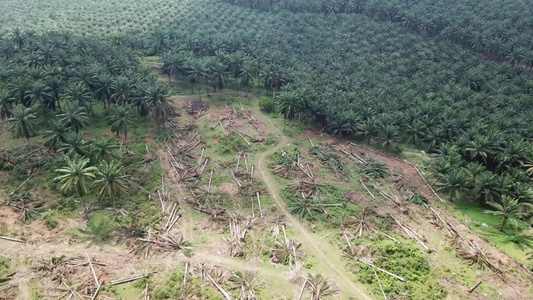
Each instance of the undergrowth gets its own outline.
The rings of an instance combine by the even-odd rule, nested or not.
[[[354,247],[358,247],[374,254],[372,260],[374,265],[404,278],[405,282],[399,280],[382,272],[376,270],[386,295],[390,298],[397,297],[411,299],[445,299],[447,293],[444,289],[438,282],[436,278],[435,270],[431,269],[426,256],[415,245],[392,241],[379,236],[359,240],[354,243]],[[376,294],[381,294],[377,280],[371,267],[358,262],[350,262],[358,275],[360,281],[371,285]]]

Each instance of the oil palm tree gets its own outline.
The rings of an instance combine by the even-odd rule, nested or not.
[[[91,147],[91,152],[93,157],[96,162],[104,161],[109,163],[113,159],[118,157],[114,151],[119,148],[119,145],[112,139],[104,135],[101,136],[93,139],[89,143]]]
[[[283,91],[279,93],[275,99],[276,107],[280,113],[282,113],[285,119],[292,121],[297,113],[299,112],[299,108],[298,104],[299,98],[297,93],[293,90],[289,91]]]
[[[64,95],[71,103],[76,104],[82,107],[86,107],[87,109],[91,109],[92,105],[92,95],[89,89],[85,85],[84,83],[74,83],[69,85],[69,86],[65,91]]]
[[[208,75],[208,71],[205,64],[203,60],[199,59],[191,59],[188,63],[187,61],[186,69],[187,67],[186,75],[187,73],[187,78],[191,84],[191,93],[194,93],[194,85],[192,84],[200,84],[204,83]]]
[[[29,137],[36,132],[38,127],[35,121],[36,117],[32,108],[19,105],[17,105],[11,109],[10,114],[13,116],[9,120],[12,124],[10,129],[15,130],[15,137],[23,137],[27,139],[28,144],[30,144]]]
[[[378,120],[374,117],[370,117],[364,121],[359,124],[357,129],[361,135],[367,139],[367,145],[370,145],[375,137],[378,135],[379,131],[379,124]]]
[[[134,123],[134,116],[130,109],[124,106],[119,106],[110,114],[107,120],[109,125],[111,125],[111,131],[117,135],[117,136],[122,134],[124,137],[124,141],[128,140],[127,139],[128,131],[129,126]]]
[[[215,91],[218,88],[221,92],[224,87],[226,87],[226,77],[228,73],[225,69],[225,67],[223,63],[217,62],[212,66],[210,71],[212,80],[215,87]]]
[[[91,180],[95,178],[98,169],[93,166],[89,166],[89,159],[76,156],[72,158],[65,156],[65,166],[54,171],[59,174],[59,175],[53,179],[61,185],[59,190],[63,193],[67,193],[73,190],[76,191],[82,202],[84,209],[85,216],[88,220],[88,215],[87,206],[84,198],[87,192],[87,180]]]
[[[2,90],[0,90],[0,121],[2,121],[11,117],[11,111],[14,100],[8,93]]]
[[[62,123],[55,121],[53,121],[50,126],[50,127],[44,134],[45,141],[45,145],[48,149],[56,151],[59,148],[60,144],[65,142],[65,135],[68,131]]]
[[[129,103],[133,88],[133,82],[128,78],[124,76],[119,76],[112,81],[110,88],[112,93],[111,95],[111,99],[115,104],[122,105]]]
[[[113,81],[112,76],[108,73],[103,73],[98,75],[97,74],[95,81],[95,90],[96,90],[95,94],[98,100],[99,101],[100,101],[104,104],[104,108],[106,107],[106,103],[110,105],[110,100],[112,92],[112,88],[111,88]]]
[[[87,156],[89,152],[88,144],[83,138],[83,134],[78,132],[74,132],[70,131],[70,132],[65,133],[63,138],[64,142],[60,143],[57,151],[65,153],[68,156],[80,155],[81,156]]]
[[[412,124],[407,125],[407,127],[405,131],[408,136],[408,142],[413,143],[417,147],[420,143],[425,137],[427,132],[427,127],[425,123],[419,120],[417,120],[412,122]]]
[[[456,199],[462,191],[466,186],[467,180],[467,176],[461,169],[455,168],[449,171],[448,173],[444,174],[437,174],[437,190],[448,190],[450,194],[450,201],[454,202],[453,201],[455,197]]]
[[[490,206],[495,210],[487,210],[483,212],[485,213],[497,215],[502,215],[503,219],[501,224],[498,230],[502,232],[505,226],[509,219],[514,219],[518,217],[523,215],[527,215],[533,209],[533,205],[529,203],[519,203],[519,200],[513,198],[509,196],[503,196],[500,202],[490,201],[486,204]]]
[[[58,120],[64,127],[72,129],[74,132],[78,132],[86,127],[90,123],[90,119],[84,106],[80,106],[76,103],[68,103],[57,116]]]
[[[16,99],[17,104],[21,104],[27,107],[31,106],[31,102],[27,101],[26,95],[27,97],[26,91],[30,89],[30,83],[27,77],[25,76],[18,76],[16,77],[10,81],[7,87],[9,92],[13,97],[15,99]]]
[[[26,97],[30,103],[30,105],[35,105],[33,104],[39,103],[44,111],[44,109],[49,107],[52,97],[50,88],[44,83],[41,81],[35,81],[26,92]]]
[[[396,126],[390,125],[385,126],[380,136],[380,138],[382,141],[382,146],[386,149],[384,150],[388,150],[392,147],[398,150],[401,150],[398,143],[399,143],[400,139],[399,134],[399,128]]]
[[[250,90],[250,86],[252,86],[253,88],[254,82],[254,78],[256,77],[257,71],[254,67],[252,63],[248,62],[244,62],[240,70],[239,76],[241,79],[241,85],[245,87],[247,92],[251,91]]]
[[[475,197],[479,202],[482,205],[492,201],[498,200],[502,192],[501,189],[501,182],[499,176],[489,171],[486,171],[477,176],[474,182],[474,186],[473,191]]]
[[[153,84],[148,85],[144,92],[145,93],[144,100],[147,103],[156,122],[158,129],[160,129],[162,124],[164,124],[172,112],[173,111],[172,107],[168,98],[168,92],[167,88],[156,83],[151,83]]]
[[[110,163],[104,161],[99,167],[96,173],[96,179],[93,184],[93,187],[96,191],[99,199],[103,199],[107,197],[111,200],[114,208],[116,208],[115,201],[116,197],[122,194],[127,194],[127,186],[128,188],[127,180],[128,176],[124,174],[122,165],[114,161]]]

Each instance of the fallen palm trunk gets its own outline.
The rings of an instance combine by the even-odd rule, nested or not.
[[[305,279],[300,292],[298,298],[298,300],[301,300],[302,297],[306,286],[308,282],[308,281],[309,280]]]
[[[201,141],[197,141],[194,145],[185,150],[185,152],[188,152],[192,150],[201,143]]]
[[[417,236],[418,234],[408,228],[404,226],[395,218],[390,214],[389,215],[398,225],[408,236],[414,239],[428,251],[428,252],[431,251]]]
[[[469,293],[472,293],[482,282],[481,280],[475,284],[471,289],[470,287]]]
[[[95,300],[101,288],[102,284],[103,283],[99,283],[97,289],[91,298],[91,300]]]
[[[490,262],[488,258],[482,250],[472,241],[468,241],[463,237],[462,237],[456,229],[449,223],[447,223],[450,229],[454,232],[454,236],[462,241],[464,245],[468,247],[468,251],[469,250],[471,254],[472,252],[474,257],[476,256],[482,259],[484,264],[485,264],[492,270],[498,273],[502,273],[502,270]]]
[[[367,265],[378,270],[391,276],[403,282],[405,282],[405,279],[402,277],[392,273],[380,268],[369,262],[363,261],[365,260],[358,259],[358,261]]]
[[[431,186],[428,181],[427,181],[423,175],[419,170],[414,164],[409,163],[416,171],[420,176],[428,187],[432,192],[441,202],[445,203],[445,200],[442,199]]]
[[[362,180],[359,180],[359,181],[370,195],[373,199],[377,199],[375,197],[365,184]]]
[[[153,274],[158,272],[149,272],[149,273],[137,275],[130,277],[123,278],[118,280],[114,280],[110,282],[110,285],[116,285],[125,283],[133,281],[144,278],[148,278]]]
[[[187,142],[190,143],[198,136],[199,132],[196,132],[192,138]]]
[[[209,162],[209,158],[208,156],[205,160],[205,161],[198,173],[200,175],[202,175],[208,162]]]
[[[444,228],[446,228],[450,234],[454,235],[454,233],[448,225],[440,216],[433,208],[425,203],[423,203],[426,208],[429,209],[432,214],[443,224]]]
[[[76,260],[72,260],[65,263],[76,266],[85,266],[89,265],[89,263],[88,261]],[[93,266],[94,265],[102,266],[106,266],[108,265],[104,263],[100,263],[98,262],[92,261]]]
[[[357,155],[348,152],[339,147],[340,146],[333,145],[333,147],[341,152],[347,156],[347,157],[356,162],[364,164],[366,163],[366,161]]]
[[[258,202],[260,214],[261,217],[263,217],[262,209],[261,207],[261,203],[260,199],[259,192],[256,192]]]
[[[215,281],[209,274],[207,271],[204,271],[207,277],[215,286],[223,295],[226,299],[227,300],[231,300],[231,298],[229,294],[218,284]]]
[[[233,171],[231,169],[230,173],[231,175],[237,183],[239,187],[243,187],[242,186],[241,182],[237,179]]]
[[[228,135],[222,124],[222,122],[219,122],[221,128],[224,134],[224,135]]]
[[[251,146],[251,143],[247,141],[241,133],[237,131],[237,134],[245,141],[248,146]]]
[[[387,297],[384,291],[380,280],[378,276],[376,270],[375,272],[375,268],[373,268],[374,273],[376,280],[377,278],[378,284],[379,286],[384,298],[384,300],[387,300]]]
[[[18,239],[12,238],[1,236],[0,235],[0,239],[1,239],[14,242],[22,243],[26,243],[26,241]]]
[[[14,190],[8,195],[11,196],[24,185],[33,177],[33,175],[29,177],[21,184]]]

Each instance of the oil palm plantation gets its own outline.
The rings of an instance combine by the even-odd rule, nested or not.
[[[87,181],[95,178],[98,170],[95,166],[89,166],[90,159],[77,156],[71,158],[65,155],[65,165],[61,168],[54,171],[59,174],[59,175],[53,179],[60,184],[60,191],[63,193],[68,193],[73,190],[76,191],[82,202],[86,219],[88,219],[88,209],[84,198],[87,193]]]

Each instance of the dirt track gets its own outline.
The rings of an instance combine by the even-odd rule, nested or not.
[[[260,176],[267,186],[269,192],[288,221],[291,228],[298,232],[300,240],[307,249],[312,254],[318,258],[323,265],[322,268],[328,270],[328,273],[322,274],[329,278],[333,279],[343,293],[345,297],[356,297],[356,299],[372,299],[363,288],[355,284],[354,276],[349,273],[345,268],[345,264],[341,259],[342,255],[341,251],[316,235],[312,233],[293,216],[288,211],[285,204],[280,195],[276,184],[269,171],[265,160],[267,156],[281,149],[287,145],[287,138],[269,119],[260,112],[257,105],[254,105],[253,111],[265,122],[276,135],[278,142],[276,146],[262,153],[258,158],[258,166]]]

